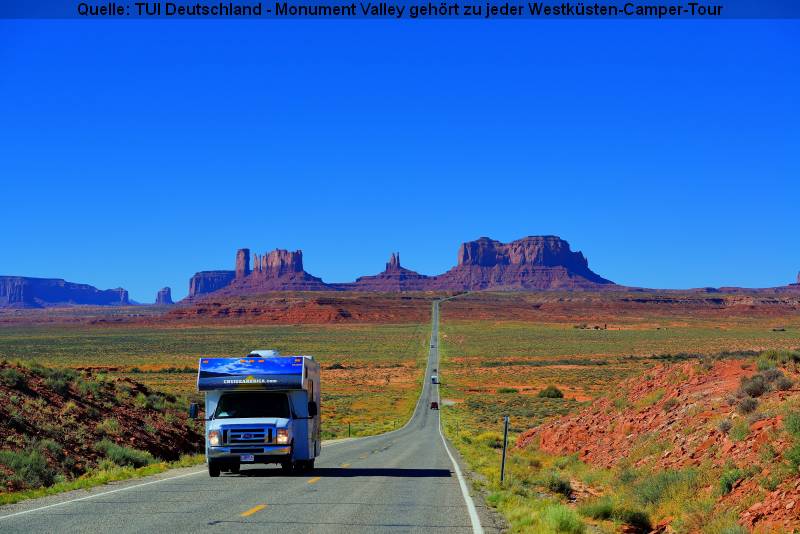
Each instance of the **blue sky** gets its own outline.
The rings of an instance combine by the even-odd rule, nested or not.
[[[189,277],[198,270],[233,268],[235,249],[246,246],[259,253],[276,247],[304,250],[306,270],[328,281],[345,281],[381,271],[391,251],[400,250],[404,266],[433,275],[454,266],[458,244],[484,235],[505,241],[528,235],[557,234],[585,253],[594,271],[619,283],[662,288],[731,285],[758,287],[786,284],[800,269],[800,128],[800,23],[793,21],[500,21],[493,23],[458,21],[3,21],[0,27],[0,274],[55,277],[107,287],[124,286],[139,301],[152,302],[158,288],[169,284],[178,298],[186,295]]]

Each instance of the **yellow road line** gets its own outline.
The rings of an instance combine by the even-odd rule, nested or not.
[[[340,467],[345,468],[350,467],[351,464],[347,463],[344,463],[340,465]]]
[[[321,478],[322,477],[315,477],[309,480],[308,479],[308,484],[314,484],[318,482]]]
[[[240,514],[243,517],[247,517],[252,515],[266,508],[266,504],[259,504],[248,510]]]
[[[365,454],[360,455],[359,458],[362,459],[366,459],[369,455],[369,453],[365,453]]]

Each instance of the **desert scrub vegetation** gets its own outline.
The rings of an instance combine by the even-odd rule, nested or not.
[[[76,325],[15,326],[4,328],[0,336],[0,358],[39,363],[45,373],[57,368],[69,370],[89,367],[106,368],[107,381],[131,376],[149,388],[199,402],[194,376],[198,356],[225,357],[246,354],[269,340],[270,346],[286,354],[313,354],[323,368],[322,421],[326,439],[347,436],[349,431],[358,436],[372,435],[402,426],[411,415],[422,383],[430,325],[426,320],[422,323],[394,324],[266,325],[210,325],[202,327],[122,326],[106,324],[102,326]],[[53,386],[82,394],[103,396],[101,381],[80,381],[82,373],[78,372],[77,380],[68,377]],[[139,390],[130,392],[141,409],[160,409],[161,399],[141,399]],[[376,375],[391,374],[383,369],[396,369],[390,382],[375,382]]]
[[[90,484],[79,480],[100,470],[123,468],[137,469],[153,464],[178,461],[183,454],[192,454],[200,450],[201,439],[200,426],[187,418],[185,401],[173,395],[157,392],[129,379],[113,378],[75,370],[53,369],[37,364],[19,365],[0,360],[0,375],[14,379],[0,381],[0,465],[0,502],[12,502],[27,495],[38,495],[49,487],[72,487],[76,484]],[[143,396],[149,401],[142,405],[135,403],[131,391]],[[136,443],[139,450],[130,448],[130,443]],[[132,471],[123,476],[135,476]]]
[[[563,393],[560,389],[553,385],[549,385],[537,393],[537,397],[544,398],[550,398],[554,399],[559,398],[559,399],[564,397]]]

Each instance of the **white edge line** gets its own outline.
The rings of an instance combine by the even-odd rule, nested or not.
[[[138,488],[149,485],[196,475],[204,473],[204,470],[188,473],[170,477],[162,478],[155,480],[102,492],[60,502],[36,508],[21,511],[2,516],[0,516],[0,521],[17,516],[23,515],[47,509],[67,504],[91,499],[132,489]]]
[[[458,480],[462,495],[466,504],[472,526],[473,533],[478,534],[483,534],[483,529],[472,498],[468,491],[468,487],[456,460],[449,449],[441,429],[441,417],[439,420],[439,432],[445,449],[453,465]]]
[[[441,415],[439,412],[438,417],[438,430],[446,452],[450,459],[457,477],[462,495],[466,504],[472,527],[473,534],[483,534],[483,529],[472,498],[469,492],[468,487],[458,464],[454,457],[450,451],[443,433],[441,425]],[[436,385],[437,397],[440,398],[439,391],[439,385]],[[439,350],[439,344],[437,338],[437,351]],[[437,337],[439,332],[437,327]]]

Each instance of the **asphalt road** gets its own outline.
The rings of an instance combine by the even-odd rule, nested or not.
[[[474,504],[460,469],[440,434],[439,412],[429,408],[430,400],[438,400],[438,386],[431,384],[432,369],[438,368],[438,302],[433,305],[430,353],[422,393],[413,416],[403,428],[383,435],[324,444],[315,472],[305,475],[283,476],[277,466],[242,466],[241,475],[224,474],[219,478],[209,478],[205,467],[176,470],[152,477],[34,500],[0,508],[0,532],[225,532],[229,531],[306,532],[490,532],[491,517],[477,495]]]

